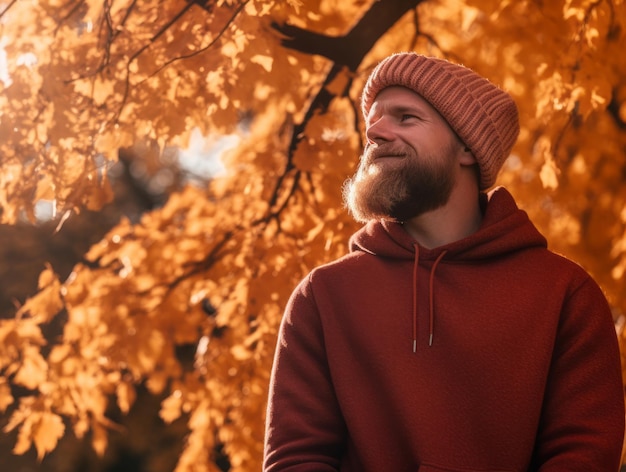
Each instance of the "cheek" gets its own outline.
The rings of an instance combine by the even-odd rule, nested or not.
[[[355,175],[356,178],[359,179],[363,177],[366,174],[368,165],[367,166],[366,160],[364,156],[361,156],[361,157],[356,170]]]

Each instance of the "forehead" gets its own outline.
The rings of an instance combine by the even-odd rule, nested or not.
[[[413,110],[438,114],[434,107],[430,103],[417,93],[412,90],[402,86],[390,86],[383,89],[375,98],[370,109],[369,116],[391,111],[411,109]]]

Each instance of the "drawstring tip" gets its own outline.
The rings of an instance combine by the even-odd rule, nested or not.
[[[413,353],[417,352],[416,351],[416,339],[414,339],[413,342]]]
[[[429,346],[432,346],[433,339],[433,335],[431,332],[429,339]]]

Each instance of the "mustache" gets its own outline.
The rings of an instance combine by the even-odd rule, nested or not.
[[[374,145],[368,144],[366,147],[362,156],[362,162],[367,165],[379,158],[390,157],[405,157],[408,153],[406,147],[398,145],[394,143],[385,143],[378,145]]]

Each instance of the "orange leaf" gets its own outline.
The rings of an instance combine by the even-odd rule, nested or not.
[[[0,411],[4,412],[8,406],[10,406],[14,401],[10,388],[8,384],[5,379],[0,379]]]
[[[136,398],[136,392],[133,386],[126,382],[120,382],[117,387],[117,401],[118,405],[123,413],[128,413],[131,407],[134,403]]]
[[[44,457],[46,453],[51,452],[56,446],[60,438],[64,435],[65,427],[60,416],[50,412],[46,412],[41,415],[41,418],[37,425],[34,426],[33,439],[37,452],[38,459],[40,460]]]
[[[23,352],[23,359],[22,364],[15,376],[14,381],[16,384],[21,385],[29,389],[35,389],[47,379],[47,363],[36,348],[27,345]]]
[[[93,431],[92,440],[92,445],[97,454],[101,457],[103,456],[106,450],[108,443],[107,431],[105,427],[95,421],[92,425],[92,433]]]
[[[180,391],[175,391],[161,403],[161,409],[159,413],[160,417],[167,423],[171,423],[180,417],[181,412],[182,400],[182,396]]]

